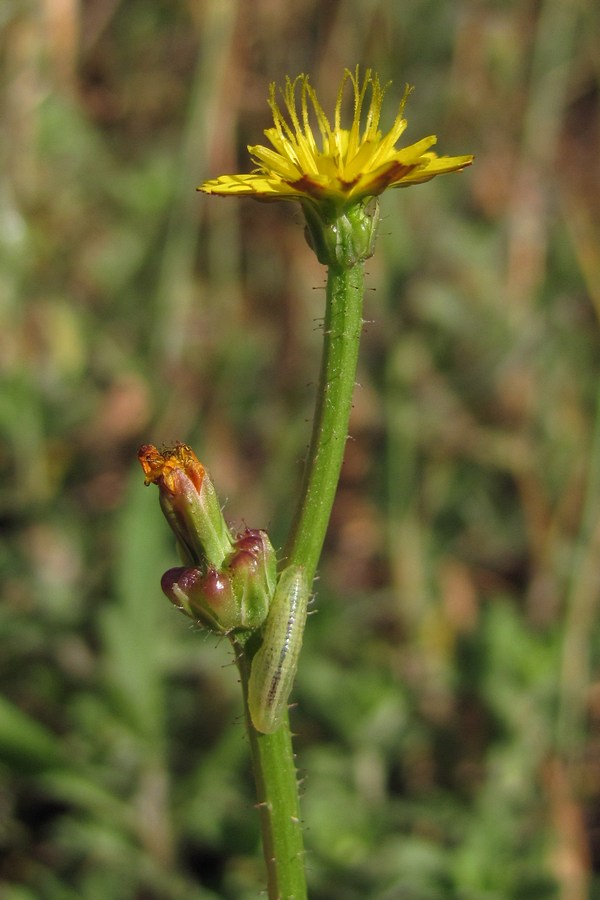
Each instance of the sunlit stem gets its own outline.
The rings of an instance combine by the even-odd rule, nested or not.
[[[246,647],[233,643],[243,690],[246,723],[252,757],[252,763],[256,787],[264,855],[267,871],[269,900],[284,898],[303,900],[307,897],[302,829],[299,808],[297,777],[287,713],[280,728],[272,734],[260,734],[253,726],[248,707],[248,683],[252,658],[256,649],[252,637]]]
[[[364,262],[360,261],[350,268],[329,267],[328,278],[323,353],[312,436],[305,467],[302,489],[294,521],[284,555],[287,564],[304,565],[309,582],[314,578],[328,526],[337,487],[347,439],[362,323],[362,305],[364,281]]]
[[[323,353],[311,442],[306,462],[300,498],[284,556],[284,565],[296,564],[304,567],[309,583],[313,580],[326,534],[343,460],[348,431],[362,323],[362,304],[365,262],[361,261],[349,268],[330,265],[328,273]],[[257,645],[252,637],[245,647],[236,649],[244,696],[246,718],[252,754],[268,879],[269,898],[292,898],[302,900],[306,897],[303,844],[299,811],[297,779],[287,713],[281,727],[272,734],[261,734],[253,727],[248,708],[248,682],[251,664]]]

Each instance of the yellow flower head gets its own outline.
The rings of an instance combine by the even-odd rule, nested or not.
[[[294,80],[287,78],[283,96],[287,117],[278,105],[275,85],[271,84],[269,101],[275,125],[264,132],[274,149],[260,145],[247,147],[257,167],[252,174],[225,175],[203,183],[198,189],[210,194],[245,196],[260,200],[294,200],[306,203],[326,204],[340,210],[381,193],[388,187],[403,187],[427,181],[438,175],[459,170],[471,164],[473,156],[439,157],[429,149],[437,142],[433,135],[398,150],[396,144],[406,127],[403,111],[409,91],[407,87],[391,129],[384,135],[378,126],[386,87],[381,84],[378,76],[367,69],[361,84],[358,66],[354,73],[345,70],[336,103],[333,124],[327,118],[306,75],[300,75]],[[348,81],[352,87],[354,112],[350,128],[343,128],[341,123],[343,95]],[[316,138],[311,121],[316,124],[320,141]]]

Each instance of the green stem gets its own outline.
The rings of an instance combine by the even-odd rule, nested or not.
[[[305,900],[307,895],[304,867],[304,851],[300,818],[297,779],[288,718],[276,732],[269,734],[258,733],[252,723],[247,703],[250,668],[253,655],[250,648],[234,644],[236,659],[242,683],[247,731],[250,743],[263,842],[263,851],[267,869],[269,900]]]
[[[311,443],[305,468],[300,500],[285,552],[286,564],[296,564],[304,566],[309,583],[314,578],[326,533],[340,474],[348,432],[362,323],[362,304],[364,281],[364,262],[360,261],[350,268],[337,268],[330,266],[328,274],[323,354]]]
[[[362,323],[362,304],[364,277],[364,261],[349,268],[330,266],[328,274],[323,354],[313,428],[299,504],[285,552],[285,565],[296,564],[304,567],[309,583],[313,580],[323,545],[340,474],[348,431]],[[236,646],[236,656],[243,689],[247,727],[251,748],[263,839],[263,848],[268,874],[269,900],[303,900],[306,896],[303,843],[299,815],[297,780],[288,717],[277,731],[271,734],[258,733],[253,726],[248,709],[248,680],[252,659],[256,648],[252,640],[244,647]]]

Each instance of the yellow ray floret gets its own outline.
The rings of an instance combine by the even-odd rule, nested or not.
[[[323,110],[306,74],[292,80],[288,77],[282,93],[287,117],[278,105],[275,85],[271,84],[269,102],[275,125],[264,132],[273,148],[260,145],[247,147],[257,167],[251,174],[225,175],[205,182],[198,188],[203,192],[225,196],[246,196],[261,200],[294,200],[302,202],[329,202],[338,207],[345,207],[367,197],[376,196],[389,187],[403,187],[428,181],[437,175],[460,170],[471,164],[473,156],[439,157],[429,149],[437,142],[433,135],[398,150],[396,144],[407,126],[403,113],[409,91],[407,87],[391,129],[384,136],[379,127],[381,109],[386,86],[381,85],[378,75],[367,69],[361,84],[357,67],[354,73],[346,69],[338,94],[332,126]],[[341,126],[343,96],[348,81],[353,91],[353,117],[349,130]]]

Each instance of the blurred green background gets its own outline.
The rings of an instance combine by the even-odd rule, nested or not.
[[[294,206],[206,198],[193,190],[204,178],[251,168],[244,146],[262,139],[269,82],[307,70],[330,111],[344,66],[371,65],[392,82],[383,116],[390,125],[406,82],[416,85],[407,108],[409,142],[435,131],[442,154],[476,153],[473,169],[384,197],[381,237],[369,270],[365,331],[347,455],[294,694],[310,895],[317,900],[515,900],[600,897],[600,394],[600,7],[592,0],[481,0],[394,2],[382,0],[187,0],[2,0],[0,7],[0,425],[2,602],[0,606],[0,893],[2,900],[164,900],[257,897],[265,882],[236,672],[224,643],[192,629],[160,593],[159,579],[177,560],[170,535],[135,459],[138,444],[187,441],[209,468],[234,526],[266,527],[279,547],[288,527],[308,437],[319,357],[324,274],[303,240],[301,216]]]

